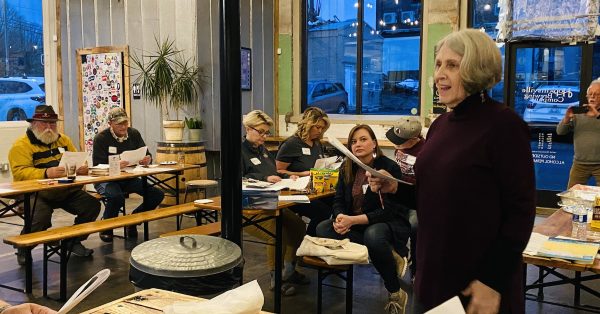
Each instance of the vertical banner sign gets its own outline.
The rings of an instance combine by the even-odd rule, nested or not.
[[[92,151],[94,135],[108,127],[107,117],[110,109],[117,107],[125,108],[130,116],[129,95],[129,79],[127,47],[97,47],[95,48],[77,50],[79,70],[78,74],[80,113],[80,129],[81,149],[90,152]]]
[[[539,190],[558,191],[562,191],[566,189],[573,156],[573,149],[571,144],[555,134],[555,126],[551,127],[531,127],[531,135],[532,133],[531,143],[532,155],[535,169],[536,179],[536,188]]]

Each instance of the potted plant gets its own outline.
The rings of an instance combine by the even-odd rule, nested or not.
[[[188,119],[186,116],[185,120],[185,124],[187,127],[189,131],[189,140],[193,141],[197,141],[201,140],[201,130],[203,127],[203,123],[201,119],[192,117]]]
[[[179,110],[188,107],[192,107],[197,104],[199,98],[203,93],[204,76],[201,69],[192,58],[184,59],[183,51],[176,48],[173,40],[166,39],[162,43],[155,37],[156,51],[146,54],[142,54],[140,58],[134,53],[131,59],[133,68],[139,71],[134,82],[139,84],[142,97],[154,105],[161,109],[164,118],[163,125],[165,132],[165,140],[182,140],[183,136],[184,121],[179,120]],[[171,120],[171,113],[175,112],[175,120]]]

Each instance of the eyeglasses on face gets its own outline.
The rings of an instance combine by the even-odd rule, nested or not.
[[[269,130],[259,130],[253,127],[250,127],[251,129],[255,131],[261,136],[270,136],[271,134]]]

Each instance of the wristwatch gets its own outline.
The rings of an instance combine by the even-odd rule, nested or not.
[[[0,306],[0,314],[2,313],[9,308],[13,306],[9,304],[5,304],[7,305]]]

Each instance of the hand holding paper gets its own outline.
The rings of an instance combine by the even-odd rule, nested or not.
[[[135,150],[125,151],[120,154],[120,160],[123,161],[127,161],[129,165],[133,165],[137,164],[141,161],[143,160],[146,155],[147,151],[147,146],[144,146],[139,148]]]
[[[62,155],[61,159],[58,166],[61,167],[65,167],[67,164],[72,165],[70,164],[74,164],[76,165],[76,169],[80,168],[86,161],[88,156],[88,152],[77,152],[65,151]]]

